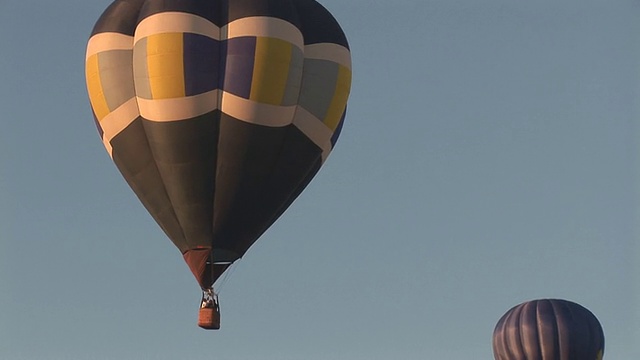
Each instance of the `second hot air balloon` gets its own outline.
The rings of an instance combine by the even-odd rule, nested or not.
[[[544,299],[526,302],[514,307],[504,314],[495,327],[493,338],[493,344],[494,356],[496,360],[602,360],[604,352],[604,336],[602,328],[596,317],[587,309],[580,305],[570,301],[555,299]]]

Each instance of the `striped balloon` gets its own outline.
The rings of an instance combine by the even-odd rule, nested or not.
[[[105,148],[128,183],[149,212],[180,251],[203,289],[210,287],[227,266],[241,257],[264,231],[280,216],[312,179],[336,144],[344,120],[351,81],[351,57],[345,35],[332,15],[315,0],[115,0],[98,20],[88,43],[86,57],[86,80],[90,100],[98,130]]]
[[[588,310],[580,305],[564,300],[546,299],[526,302],[512,308],[500,319],[494,331],[493,338],[493,347],[495,360],[601,360],[604,352],[604,336],[602,328],[596,317]]]

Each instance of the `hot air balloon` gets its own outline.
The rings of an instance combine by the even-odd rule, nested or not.
[[[86,59],[86,84],[98,132],[109,155],[143,205],[179,250],[203,291],[199,324],[203,328],[219,328],[219,313],[213,284],[230,265],[243,256],[252,245],[280,216],[314,177],[334,147],[342,129],[351,82],[351,57],[346,37],[333,16],[315,0],[115,0],[104,12],[95,25],[87,46]]]
[[[603,330],[598,320],[589,310],[578,304],[565,300],[546,299],[526,302],[512,308],[500,319],[495,328],[493,336],[493,347],[495,360],[601,360],[604,353],[604,337]]]

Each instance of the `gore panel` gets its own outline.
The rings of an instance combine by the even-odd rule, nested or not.
[[[542,355],[538,339],[540,338],[538,327],[536,304],[534,303],[527,303],[519,309],[518,316],[521,322],[518,326],[521,330],[522,335],[521,338],[521,347],[527,349],[529,358],[537,359],[542,358]]]
[[[239,121],[223,113],[221,118],[214,218],[213,247],[236,251],[240,257],[266,229],[275,221],[273,217],[306,178],[310,168],[316,163],[321,155],[321,151],[307,137],[292,126],[281,128],[264,127]]]
[[[274,187],[281,186],[287,186],[290,188],[274,191],[274,194],[280,192],[288,194],[280,204],[278,210],[273,213],[271,219],[266,223],[268,224],[264,231],[279,218],[302,192],[320,169],[322,165],[322,160],[321,155],[317,147],[316,148],[301,134],[299,129],[291,126],[290,130],[294,135],[288,136],[283,148],[282,156],[277,166],[278,170],[274,172]],[[278,179],[277,176],[283,177],[290,176],[290,179]],[[307,152],[301,151],[298,149],[307,149]],[[293,175],[293,169],[297,169]]]
[[[146,135],[142,125],[142,120],[138,118],[111,141],[113,148],[113,161],[129,185],[151,215],[167,235],[181,251],[186,250],[186,244],[181,227],[177,220],[171,203],[164,188],[163,183],[148,145]]]
[[[158,122],[144,121],[144,127],[155,162],[174,211],[182,229],[185,243],[181,244],[180,248],[210,247],[212,235],[211,219],[213,218],[213,203],[215,180],[216,158],[216,150],[218,135],[218,129],[217,111],[208,114],[187,120],[168,122]]]

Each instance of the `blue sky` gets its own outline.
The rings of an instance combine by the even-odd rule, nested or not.
[[[0,323],[0,357],[8,359],[195,359],[272,360],[491,359],[491,334],[497,320],[511,306],[533,298],[558,297],[582,303],[600,319],[606,335],[605,359],[637,359],[640,355],[640,310],[638,220],[638,133],[640,74],[640,3],[633,1],[541,1],[477,0],[321,1],[341,23],[351,43],[354,77],[347,121],[336,150],[307,190],[236,266],[221,291],[222,331],[208,333],[195,326],[200,290],[179,254],[128,189],[101,144],[92,119],[84,83],[84,51],[92,25],[110,1],[31,1],[0,2]]]

